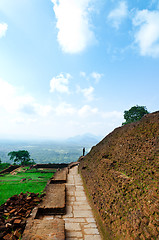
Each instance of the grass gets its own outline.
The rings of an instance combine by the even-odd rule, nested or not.
[[[19,194],[22,192],[24,193],[28,191],[28,192],[41,193],[45,187],[48,180],[53,176],[53,172],[50,172],[50,170],[45,170],[45,173],[37,169],[34,169],[30,170],[26,168],[22,168],[20,172],[19,172],[15,175],[8,174],[1,176],[0,177],[0,205],[7,201],[7,199],[14,195]],[[22,181],[20,180],[25,179],[27,180]],[[22,171],[27,170],[24,172]]]

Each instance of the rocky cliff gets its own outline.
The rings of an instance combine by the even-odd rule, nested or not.
[[[93,206],[99,214],[103,227],[104,225],[105,232],[110,231],[110,239],[159,239],[159,208],[158,210],[159,202],[159,174],[158,170],[159,166],[159,111],[144,116],[140,121],[123,126],[116,129],[102,140],[100,143],[93,147],[89,153],[80,161],[80,171],[84,181]]]

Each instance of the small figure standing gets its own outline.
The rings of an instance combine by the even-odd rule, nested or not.
[[[83,156],[85,156],[85,148],[83,148]]]

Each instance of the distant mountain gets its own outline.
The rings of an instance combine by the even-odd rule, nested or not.
[[[96,145],[102,138],[101,136],[96,136],[92,134],[88,133],[87,133],[83,135],[78,135],[67,139],[67,141],[66,139],[67,143],[74,144],[72,145],[76,144],[83,145],[83,147]]]

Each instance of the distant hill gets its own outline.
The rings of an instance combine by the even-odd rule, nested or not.
[[[31,140],[22,141],[14,140],[0,140],[0,157],[2,160],[2,162],[10,162],[8,155],[9,151],[25,150],[29,151],[30,155],[34,159],[36,163],[67,163],[75,161],[77,161],[80,156],[83,154],[82,150],[84,146],[86,149],[86,153],[90,151],[90,149],[92,146],[97,144],[101,139],[102,138],[89,134],[84,134],[86,135],[81,135],[64,140]]]
[[[88,146],[92,146],[97,144],[102,138],[103,137],[96,136],[92,134],[88,133],[87,134],[79,135],[69,138],[65,141],[68,143],[75,144],[83,145],[83,147]]]
[[[123,239],[127,240],[148,239],[158,239],[159,233],[158,223],[159,189],[159,116],[159,111],[144,116],[140,121],[123,126],[116,129],[95,146],[91,150],[80,162],[80,170],[93,206],[99,216],[99,222],[105,236],[105,239]]]

